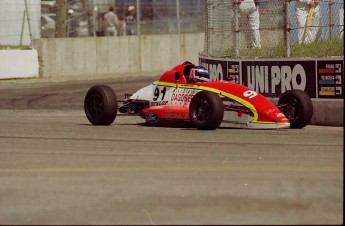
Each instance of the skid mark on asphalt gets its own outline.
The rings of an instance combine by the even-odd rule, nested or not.
[[[150,172],[154,171],[161,172],[202,172],[200,171],[209,172],[222,172],[226,171],[233,172],[270,172],[289,172],[287,173],[296,172],[303,172],[308,171],[324,173],[342,173],[344,169],[340,168],[292,168],[255,168],[245,168],[225,167],[201,168],[165,167],[161,167],[157,168],[153,167],[141,167],[139,168],[45,168],[17,169],[0,169],[0,173],[86,173],[109,172]]]
[[[288,142],[282,142],[276,143],[272,142],[268,143],[264,141],[262,142],[251,142],[247,141],[243,142],[223,141],[217,141],[209,140],[201,141],[203,140],[195,141],[171,140],[164,140],[164,144],[177,144],[175,143],[184,144],[208,144],[212,143],[217,144],[225,144],[240,145],[244,144],[249,145],[260,145],[271,146],[275,145],[304,146],[310,146],[314,147],[316,145],[318,146],[333,147],[343,146],[342,145],[331,143],[321,142],[316,144],[314,143],[305,144],[307,143],[298,143],[292,144]],[[140,143],[149,143],[162,142],[162,140],[152,139],[145,139],[139,140],[127,139],[105,138],[94,138],[88,137],[90,138],[70,137],[41,137],[19,136],[12,136],[0,135],[0,139],[18,139],[41,140],[52,140],[75,141],[104,141],[117,142]]]

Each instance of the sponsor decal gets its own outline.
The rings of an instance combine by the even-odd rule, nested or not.
[[[240,84],[240,62],[238,61],[230,61],[218,59],[216,60],[208,59],[204,59],[200,58],[200,64],[205,67],[208,71],[210,76],[211,81],[219,80],[222,81],[228,81]]]
[[[302,65],[297,64],[293,67],[289,66],[270,66],[272,67],[266,66],[247,66],[247,75],[248,87],[262,93],[276,93],[276,85],[281,87],[280,91],[283,93],[288,90],[295,89],[305,90],[306,84],[306,73]],[[271,87],[268,85],[271,84]]]
[[[155,123],[158,122],[158,116],[154,113],[152,112],[148,114],[147,117],[147,122],[151,123]]]
[[[334,96],[335,94],[335,87],[327,87],[321,86],[320,88],[319,95],[326,95],[324,96],[329,95]]]
[[[224,80],[224,75],[228,74],[227,73],[227,61],[221,60],[215,60],[201,59],[200,62],[201,65],[205,67],[208,71],[210,76],[210,80],[213,81],[219,80],[222,81]]]
[[[219,59],[199,58],[199,63],[209,69],[212,80],[222,80],[234,82],[242,84],[262,94],[266,97],[274,97],[279,98],[281,94],[288,90],[295,89],[299,89],[304,91],[312,98],[330,98],[341,99],[345,96],[342,91],[344,87],[343,81],[344,61],[340,59],[304,60],[287,60],[283,59],[279,60],[240,60],[236,61],[232,60]],[[333,91],[329,91],[321,90],[321,87],[328,87],[326,86],[334,87]],[[328,76],[334,76],[333,79]]]
[[[319,73],[333,73],[335,72],[334,65],[335,64],[327,64],[326,63],[325,68],[319,68]]]
[[[168,101],[159,101],[157,102],[151,102],[150,104],[151,108],[152,106],[156,106],[167,105],[168,103]]]
[[[319,80],[319,84],[322,85],[331,85],[335,83],[335,76],[331,75],[321,75],[321,79]]]
[[[311,77],[310,74],[315,74],[316,70],[316,61],[242,61],[241,71],[242,69],[242,84],[267,97],[280,97],[281,94],[289,90],[296,89],[302,90],[308,93],[311,98],[316,97],[315,77]]]
[[[327,68],[323,69],[319,69],[319,73],[334,73],[335,70],[331,68]]]
[[[182,113],[170,112],[166,112],[166,118],[169,119],[189,119],[189,114],[187,113]]]
[[[213,65],[215,64],[210,64],[206,65],[208,67],[206,67],[209,73],[210,79],[212,81],[219,80],[223,80],[223,69],[221,64]]]
[[[175,102],[190,103],[192,99],[197,91],[198,90],[190,89],[175,89],[172,94],[171,97],[170,101]]]
[[[240,84],[239,66],[239,62],[228,62],[228,70],[227,77],[224,79],[227,81],[233,82],[239,84]]]
[[[192,94],[172,94],[171,101],[184,102],[189,103],[192,99],[194,95]]]
[[[282,113],[278,113],[277,116],[278,117],[287,117]]]
[[[277,110],[275,109],[277,108],[273,108],[266,111],[266,113],[267,115]]]
[[[334,76],[332,75],[322,75],[321,78],[323,80],[334,80]]]
[[[343,87],[343,73],[342,75],[343,69],[343,62],[341,61],[329,61],[323,60],[325,61],[319,60],[317,66],[318,70],[317,68],[318,76],[317,74],[318,82],[318,92],[319,98],[343,98],[343,91],[342,93]]]

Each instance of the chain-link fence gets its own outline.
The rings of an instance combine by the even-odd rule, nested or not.
[[[75,37],[102,36],[106,35],[106,29],[104,15],[109,11],[109,7],[114,7],[114,12],[119,19],[119,23],[117,35],[137,35],[162,34],[185,33],[199,33],[204,32],[204,22],[205,0],[101,0],[0,0],[0,45],[28,45],[34,41],[31,39],[62,37]],[[58,34],[60,27],[65,31],[63,35]],[[63,8],[63,20],[58,20]],[[26,7],[24,3],[28,3]]]
[[[73,37],[102,36],[106,35],[106,25],[104,16],[112,5],[119,20],[116,35],[139,35],[205,32],[205,41],[204,50],[201,54],[207,56],[244,57],[271,57],[343,55],[344,7],[344,0],[319,0],[317,5],[312,7],[297,0],[159,0],[24,0],[27,4],[26,8],[22,0],[2,0],[0,10],[2,16],[0,20],[1,27],[0,34],[0,44],[23,44],[27,39],[48,38],[57,37],[57,15],[62,6],[56,2],[65,2],[63,14],[67,17],[63,22],[63,28],[66,32],[66,37]],[[308,23],[308,14],[311,10],[312,16]]]
[[[104,15],[109,12],[109,7],[113,7],[115,14],[119,20],[115,34],[119,36],[124,35],[137,35],[179,33],[183,33],[204,32],[204,14],[205,8],[204,0],[172,0],[168,1],[148,0],[68,0],[66,10],[67,19],[66,21],[67,37],[95,36],[102,36],[106,35],[107,24],[104,19]],[[57,7],[52,7],[49,13],[51,15],[56,15]],[[42,11],[42,15],[47,14]],[[46,37],[44,33],[41,37]],[[50,33],[47,36],[52,36]]]
[[[343,55],[343,33],[344,27],[343,22],[344,2],[341,0],[319,0],[316,4],[312,6],[297,0],[261,0],[257,1],[251,0],[207,0],[206,5],[205,28],[205,45],[203,55],[221,57],[278,57],[301,56],[314,56]]]

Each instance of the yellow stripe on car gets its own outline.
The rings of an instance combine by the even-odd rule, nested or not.
[[[197,85],[183,84],[178,84],[167,82],[163,82],[158,81],[151,83],[154,85],[164,86],[171,87],[179,88],[192,89],[204,90],[219,94],[220,95],[227,97],[236,101],[239,103],[240,103],[246,107],[251,110],[254,116],[252,122],[258,122],[258,114],[254,106],[249,102],[239,97],[229,93],[222,91],[218,89],[208,87],[204,86]]]

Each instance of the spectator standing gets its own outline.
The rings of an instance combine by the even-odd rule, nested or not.
[[[88,28],[89,36],[96,36],[96,31],[98,30],[97,17],[97,11],[95,10],[92,10],[88,11],[88,26],[89,24]]]
[[[78,17],[73,9],[70,9],[66,12],[68,12],[68,25],[67,32],[68,37],[78,37],[77,30],[79,21],[79,17]]]
[[[121,17],[120,15],[120,25],[118,31],[118,35],[121,36],[127,35],[127,30],[126,26],[125,17],[123,14]]]
[[[126,11],[125,15],[126,31],[127,35],[134,35],[136,34],[135,29],[136,31],[136,22],[137,22],[136,18],[135,7],[133,6],[129,6],[127,11]]]
[[[295,4],[297,21],[298,27],[298,43],[300,44],[304,43],[305,44],[311,43],[315,41],[319,30],[319,20],[320,8],[318,4],[318,0],[297,0]],[[313,8],[312,18],[310,24],[307,24],[309,9]]]
[[[239,10],[241,17],[250,29],[250,33],[246,35],[246,42],[248,47],[251,48],[261,48],[261,40],[259,28],[260,26],[260,22],[258,5],[258,1],[256,0],[239,0]]]
[[[118,17],[114,12],[114,9],[111,5],[109,8],[109,12],[107,12],[104,16],[104,24],[105,32],[106,36],[117,36],[118,34],[118,28],[120,24]]]

